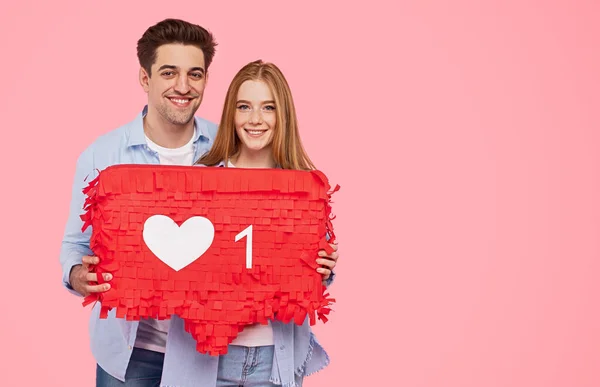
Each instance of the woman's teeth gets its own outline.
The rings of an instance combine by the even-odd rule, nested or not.
[[[252,130],[246,129],[247,132],[252,135],[259,135],[265,132],[267,130]]]

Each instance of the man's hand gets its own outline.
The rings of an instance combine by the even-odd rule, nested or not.
[[[99,293],[104,292],[110,289],[110,284],[106,283],[97,285],[90,285],[90,282],[97,282],[97,274],[89,271],[90,265],[98,264],[99,260],[97,257],[89,256],[84,256],[82,259],[82,265],[73,266],[71,270],[69,280],[72,288],[84,297],[85,297],[92,293]],[[105,281],[109,281],[112,279],[112,275],[108,273],[103,274]]]
[[[319,258],[315,261],[322,267],[317,268],[317,272],[323,276],[323,281],[325,281],[330,277],[333,270],[339,257],[337,244],[330,244],[334,251],[329,255],[327,255],[326,251],[323,249],[318,252]]]

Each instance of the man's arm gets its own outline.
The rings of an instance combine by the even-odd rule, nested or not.
[[[69,209],[69,214],[62,242],[60,254],[60,261],[62,268],[62,280],[63,284],[71,293],[82,296],[71,285],[70,280],[71,270],[77,265],[82,265],[82,257],[93,254],[89,247],[91,232],[91,226],[84,232],[81,231],[83,224],[80,215],[84,213],[83,208],[85,197],[82,191],[85,187],[95,176],[92,150],[88,148],[77,159],[75,175],[72,187],[71,198]]]

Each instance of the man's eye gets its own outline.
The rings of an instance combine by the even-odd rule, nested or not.
[[[203,78],[203,74],[199,73],[193,73],[192,76],[193,77],[197,79],[199,79]]]
[[[164,76],[172,76],[174,73],[170,71],[168,71],[161,74]]]

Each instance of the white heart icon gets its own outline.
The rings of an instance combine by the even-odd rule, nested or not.
[[[163,215],[153,215],[145,221],[143,231],[143,238],[146,244],[155,256],[176,271],[178,271],[192,263],[208,250],[212,243],[214,238],[214,226],[210,220],[206,218],[198,216],[192,217],[188,219],[179,227],[170,217]]]

